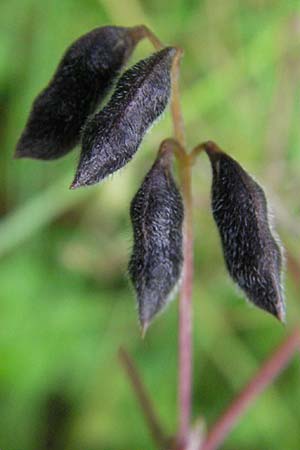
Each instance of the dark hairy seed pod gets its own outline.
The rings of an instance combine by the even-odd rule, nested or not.
[[[183,259],[182,248],[182,238],[183,206],[181,197],[171,173],[171,149],[167,144],[162,143],[158,157],[149,171],[131,204],[130,213],[134,236],[133,252],[129,264],[129,274],[137,295],[139,318],[144,333],[155,315],[167,305],[180,279]]]
[[[17,145],[15,157],[27,157],[45,160],[56,159],[68,153],[73,147],[79,143],[81,130],[89,114],[93,113],[98,105],[104,98],[122,68],[130,56],[137,42],[143,36],[139,32],[140,27],[128,28],[108,26],[93,30],[78,39],[69,47],[62,59],[52,79],[48,85],[37,97],[34,102],[25,128]]]
[[[171,82],[170,75],[172,63],[176,53],[176,48],[168,47],[155,53],[150,57],[139,62],[124,73],[118,83],[116,89],[109,102],[104,109],[88,121],[83,130],[82,145],[82,152],[74,182],[71,187],[75,188],[94,184],[120,169],[131,160],[138,148],[146,132],[152,124],[163,112],[169,100]]]
[[[215,143],[209,142],[203,145],[210,159],[213,172],[212,195],[212,208],[214,218],[220,233],[226,265],[232,278],[245,293],[248,298],[257,306],[276,316],[279,320],[284,321],[285,315],[285,307],[282,286],[282,256],[280,243],[278,239],[273,233],[269,220],[266,197],[262,189],[236,161],[217,147]]]

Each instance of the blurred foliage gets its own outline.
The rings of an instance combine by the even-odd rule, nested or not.
[[[0,338],[0,446],[2,450],[72,450],[150,450],[154,448],[127,380],[115,355],[120,344],[127,347],[137,362],[164,424],[171,433],[176,426],[177,336],[177,302],[153,325],[145,341],[140,339],[133,296],[126,279],[126,266],[131,244],[131,233],[128,210],[130,201],[150,165],[160,141],[172,133],[168,112],[146,138],[134,161],[119,174],[100,186],[73,192],[68,191],[78,156],[78,149],[62,160],[49,163],[12,159],[15,144],[24,124],[33,98],[50,78],[64,49],[77,37],[95,27],[107,24],[132,25],[144,23],[153,28],[163,41],[180,45],[185,51],[182,67],[182,102],[187,126],[188,142],[192,146],[205,139],[213,139],[226,149],[264,184],[271,198],[280,234],[293,263],[287,273],[288,327],[284,329],[270,316],[245,304],[226,276],[218,237],[209,210],[210,168],[203,155],[194,170],[195,224],[194,357],[194,417],[204,415],[210,425],[299,318],[300,204],[300,129],[300,8],[298,0],[230,0],[213,2],[209,0],[130,0],[122,2],[118,0],[1,0],[0,7],[0,214],[0,301],[1,315]],[[295,358],[290,366],[250,409],[222,446],[225,450],[298,450],[300,443],[300,404],[299,361]],[[136,51],[133,60],[148,54],[152,47],[144,41]]]

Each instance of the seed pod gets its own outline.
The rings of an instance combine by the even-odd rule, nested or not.
[[[82,147],[82,152],[76,175],[71,188],[95,184],[121,168],[131,160],[138,148],[146,132],[152,124],[161,114],[167,105],[170,95],[170,72],[172,63],[177,49],[168,47],[139,62],[123,74],[119,81],[115,91],[109,102],[102,111],[89,120],[83,130]]]
[[[65,53],[49,85],[38,95],[33,104],[28,121],[17,145],[15,157],[28,157],[45,160],[56,159],[66,154],[79,142],[81,130],[89,114],[93,113],[98,105],[104,98],[107,92],[112,85],[120,70],[128,60],[136,44],[141,38],[140,27],[132,28],[113,27],[109,26],[93,30],[76,40]]]
[[[283,292],[281,283],[282,279],[282,259],[281,246],[278,238],[274,236],[269,220],[266,197],[262,189],[245,171],[235,160],[222,151],[213,142],[207,142],[204,147],[210,159],[213,172],[212,195],[212,208],[214,218],[220,233],[226,265],[232,278],[245,293],[249,300],[259,307],[276,316],[279,320],[284,321],[285,315],[285,308]]]
[[[157,158],[131,203],[130,215],[134,234],[134,243],[132,255],[129,264],[129,274],[137,295],[140,322],[144,333],[155,315],[165,307],[169,301],[180,278],[183,260],[182,249],[182,236],[183,206],[181,197],[171,173],[171,148],[165,140],[162,144]]]

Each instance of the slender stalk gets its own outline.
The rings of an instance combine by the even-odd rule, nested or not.
[[[191,179],[191,167],[188,162],[185,166],[180,168],[181,174],[182,189],[185,208],[184,235],[183,250],[184,257],[183,276],[179,302],[179,378],[178,391],[180,412],[179,423],[179,443],[184,446],[188,437],[190,425],[192,387],[192,297],[193,275],[193,231],[192,202]]]
[[[132,29],[132,35],[136,38],[137,42],[143,38],[147,38],[151,43],[156,50],[160,50],[165,47],[164,46],[164,45],[159,39],[148,27],[144,25],[140,25],[133,28]]]
[[[158,446],[158,447],[163,449],[169,446],[171,442],[164,432],[156,415],[151,401],[141,380],[141,379],[132,359],[126,350],[120,347],[119,352],[119,358],[122,365],[127,374],[137,398],[144,416],[144,417],[154,441]]]
[[[190,154],[190,158],[192,166],[194,164],[197,158],[197,156],[205,150],[205,143],[202,143],[193,148]]]
[[[256,375],[244,389],[236,398],[216,423],[208,434],[207,438],[199,450],[216,450],[224,441],[231,429],[236,425],[238,421],[250,405],[284,368],[297,350],[300,350],[300,335],[299,328],[296,328],[290,336],[286,339],[269,359],[265,362]]]
[[[188,438],[190,427],[191,403],[192,379],[192,305],[193,265],[193,233],[192,200],[191,177],[191,160],[185,149],[186,144],[183,118],[181,112],[179,86],[179,66],[182,55],[182,50],[178,49],[172,68],[172,96],[171,109],[175,136],[180,145],[180,152],[178,158],[180,176],[185,212],[184,227],[183,231],[184,235],[183,250],[184,261],[183,268],[183,276],[179,302],[179,373],[178,388],[179,410],[179,422],[178,441],[179,447],[184,447]]]
[[[183,54],[183,50],[177,47],[177,52],[173,62],[172,69],[172,90],[171,111],[173,123],[174,130],[174,134],[177,140],[183,149],[184,150],[186,146],[185,131],[184,123],[182,114],[181,110],[180,99],[179,84],[180,62]]]

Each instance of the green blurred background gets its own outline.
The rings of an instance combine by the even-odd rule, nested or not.
[[[298,0],[216,0],[126,0],[1,0],[0,9],[0,306],[0,450],[150,450],[154,448],[129,384],[117,360],[117,349],[122,343],[134,357],[168,432],[175,431],[177,410],[176,390],[177,376],[177,301],[153,324],[145,341],[140,338],[133,295],[126,278],[126,267],[132,239],[128,212],[130,201],[150,165],[160,141],[172,133],[169,111],[147,136],[133,162],[120,173],[101,185],[86,190],[68,191],[78,157],[78,149],[62,160],[46,163],[30,160],[12,160],[12,154],[34,97],[49,80],[64,50],[73,40],[95,27],[107,24],[130,25],[145,23],[153,29],[165,43],[178,44],[186,50],[182,65],[181,89],[189,146],[211,138],[238,159],[267,188],[276,217],[278,230],[289,253],[290,270],[286,274],[288,313],[287,329],[278,324],[272,317],[246,304],[229,280],[225,271],[218,237],[209,209],[210,169],[207,159],[202,155],[194,169],[195,237],[194,344],[194,417],[205,416],[209,426],[299,319],[300,183],[300,6]],[[250,409],[222,446],[226,450],[300,450],[300,362],[295,358],[287,369]],[[133,61],[152,52],[151,45],[143,41],[134,54]]]

